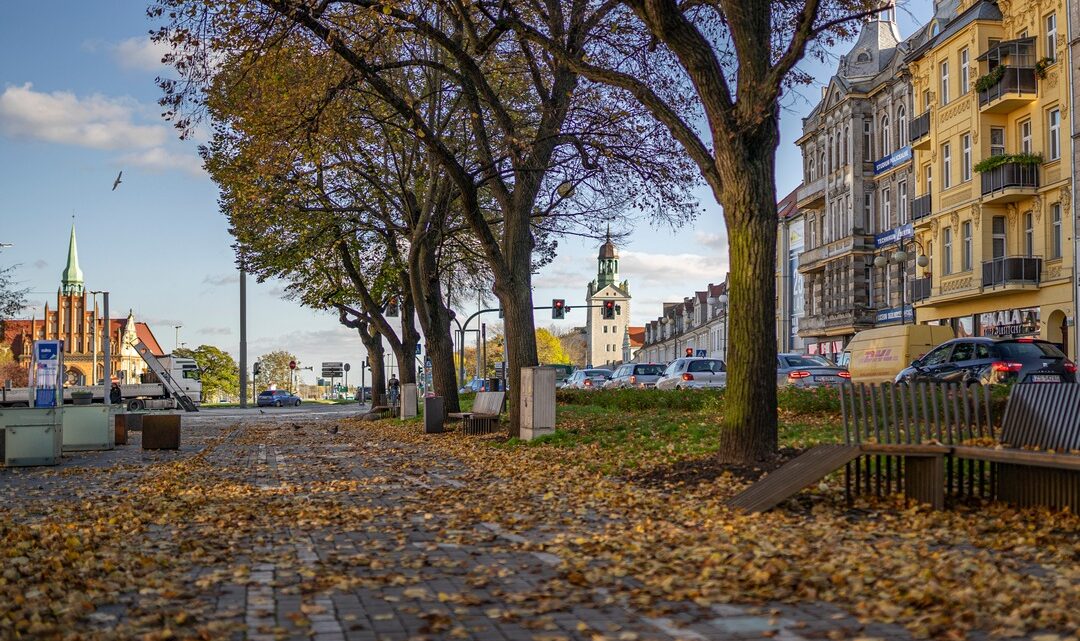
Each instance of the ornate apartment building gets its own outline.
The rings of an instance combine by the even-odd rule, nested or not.
[[[931,38],[906,56],[925,125],[912,132],[917,191],[913,233],[930,260],[913,286],[918,321],[952,326],[959,336],[1037,336],[1060,344],[1068,354],[1075,355],[1073,263],[1072,148],[1069,137],[1070,77],[1065,29],[1065,0],[960,0],[953,16],[937,15],[930,26]]]
[[[864,22],[855,45],[840,60],[838,69],[823,90],[821,101],[803,121],[803,134],[797,142],[802,150],[804,173],[796,204],[801,211],[805,245],[796,268],[804,283],[803,308],[797,332],[809,354],[838,355],[856,332],[882,324],[911,322],[911,307],[904,304],[904,285],[914,273],[914,261],[889,261],[898,242],[910,237],[910,205],[914,190],[910,136],[913,112],[912,91],[904,57],[914,43],[900,39],[893,9],[885,9]]]

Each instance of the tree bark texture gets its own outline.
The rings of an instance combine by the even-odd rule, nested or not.
[[[402,383],[417,383],[417,369],[416,348],[420,341],[420,335],[415,326],[416,311],[409,286],[407,273],[402,273],[400,279],[403,285],[399,308],[401,331],[400,341],[394,350],[399,370],[398,379]]]
[[[376,405],[381,398],[386,395],[386,382],[384,364],[385,354],[381,335],[376,333],[373,337],[365,328],[357,330],[362,342],[367,350],[367,356],[371,377],[371,390],[372,404]]]
[[[521,387],[521,368],[538,365],[535,335],[530,271],[526,267],[501,279],[496,276],[496,291],[504,311],[504,335],[505,341],[504,352],[509,370],[509,387],[507,394],[509,405],[510,429],[508,434],[512,437],[520,437],[520,401],[517,396]]]
[[[458,393],[457,376],[455,368],[450,316],[443,295],[436,253],[437,244],[429,233],[414,235],[410,253],[409,264],[415,266],[410,271],[410,281],[413,293],[413,300],[417,302],[418,318],[426,341],[427,355],[431,362],[433,390],[436,395],[443,397],[445,412],[460,412]]]
[[[778,445],[775,373],[777,349],[775,340],[771,339],[775,325],[776,204],[775,187],[775,151],[779,124],[772,118],[755,134],[745,134],[740,144],[718,148],[716,158],[724,189],[720,200],[724,210],[729,242],[729,264],[735,267],[729,274],[727,381],[724,422],[720,437],[719,457],[725,463],[746,463],[774,457]]]

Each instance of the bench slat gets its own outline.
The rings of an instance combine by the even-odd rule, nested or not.
[[[955,456],[965,459],[1004,463],[1008,463],[1080,471],[1080,456],[1071,454],[1053,453],[1011,449],[993,449],[984,447],[964,446],[958,446],[952,449]]]

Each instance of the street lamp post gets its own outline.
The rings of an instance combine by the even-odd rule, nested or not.
[[[174,352],[179,346],[179,342],[178,337],[179,333],[179,329],[183,327],[182,325],[175,325],[174,328]]]
[[[900,316],[901,324],[906,324],[907,297],[906,292],[906,263],[910,256],[906,248],[906,242],[909,241],[917,247],[920,253],[915,260],[916,265],[924,268],[929,265],[929,260],[919,242],[913,239],[907,239],[901,238],[899,248],[890,255],[878,254],[874,259],[873,263],[876,267],[885,269],[885,279],[889,278],[888,265],[893,264],[899,265],[901,297]],[[915,324],[915,311],[912,305],[913,324]],[[887,306],[891,301],[886,301]]]

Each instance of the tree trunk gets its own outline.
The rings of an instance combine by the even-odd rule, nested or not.
[[[517,395],[521,388],[521,368],[538,365],[535,335],[530,271],[527,265],[525,268],[512,270],[501,285],[497,282],[496,289],[504,311],[504,334],[505,338],[504,353],[509,371],[508,391],[510,424],[509,436],[520,437],[520,401]]]
[[[436,395],[443,397],[445,412],[460,412],[458,393],[457,374],[455,367],[450,315],[445,303],[442,290],[436,252],[437,245],[428,234],[422,234],[420,239],[414,238],[410,253],[409,262],[416,267],[410,270],[410,281],[421,327],[426,341],[427,355],[431,362],[433,390]]]
[[[724,425],[720,435],[719,457],[723,462],[745,464],[774,457],[778,446],[775,373],[777,350],[775,336],[775,316],[776,212],[774,152],[777,138],[776,123],[772,122],[738,148],[733,146],[718,151],[716,160],[725,186],[721,199],[727,225],[729,248],[729,265],[738,266],[729,273],[729,346]]]
[[[384,366],[384,360],[385,354],[381,335],[377,333],[373,336],[365,329],[357,329],[362,341],[366,348],[371,376],[370,386],[371,390],[372,406],[377,405],[386,393],[386,388]]]
[[[415,326],[415,304],[410,287],[408,274],[405,272],[400,274],[399,280],[402,286],[399,310],[401,331],[399,346],[391,345],[394,349],[399,371],[398,377],[401,384],[417,382],[416,373],[416,348],[420,341],[420,336]]]

